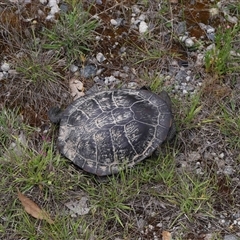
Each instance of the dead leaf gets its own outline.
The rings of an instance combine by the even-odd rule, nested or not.
[[[53,224],[54,223],[53,221],[44,210],[40,209],[38,205],[30,199],[24,195],[17,189],[18,193],[18,197],[22,204],[26,212],[35,218],[39,219],[43,219],[47,221],[49,224]]]
[[[83,92],[84,90],[83,83],[75,77],[74,76],[71,80],[70,78],[69,85],[69,86],[71,94],[74,98],[74,100],[75,100],[80,97],[84,96],[84,92]]]
[[[162,240],[172,240],[171,233],[167,231],[163,231],[162,234]]]

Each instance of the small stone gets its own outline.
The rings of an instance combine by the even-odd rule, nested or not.
[[[118,23],[115,19],[111,19],[110,22],[112,25],[117,26],[118,24]]]
[[[234,172],[234,168],[233,170],[232,166],[226,166],[223,172],[224,174],[228,175],[232,175]]]
[[[213,27],[209,26],[207,28],[207,33],[210,34],[215,32],[215,29]]]
[[[183,89],[182,93],[185,95],[189,92],[185,89]]]
[[[148,26],[146,22],[145,21],[141,21],[139,25],[139,31],[140,33],[144,33],[148,30]]]
[[[225,224],[226,220],[225,222],[225,219],[220,219],[220,223],[223,224]]]
[[[186,23],[184,20],[183,22],[179,22],[176,28],[176,34],[179,35],[184,34],[185,33],[187,28]]]
[[[224,153],[220,153],[222,154],[219,154],[219,158],[223,159],[224,157]]]
[[[154,228],[154,226],[150,224],[149,223],[148,228],[151,230],[155,229]]]
[[[1,66],[1,70],[6,72],[10,70],[10,65],[9,64],[5,62],[5,64],[4,62]]]
[[[69,70],[73,73],[77,71],[78,70],[78,66],[74,65],[75,64],[71,64],[69,68]]]
[[[192,47],[194,45],[194,41],[190,38],[187,38],[185,41],[186,48],[187,47]]]
[[[128,76],[128,74],[124,73],[120,73],[119,76],[121,78],[126,79]]]
[[[95,65],[88,65],[84,66],[83,68],[81,68],[80,72],[81,76],[85,78],[89,78],[95,76],[97,71],[97,69]]]
[[[160,228],[162,228],[163,224],[162,223],[158,223],[156,226]]]
[[[211,8],[210,7],[209,12],[211,16],[212,17],[213,17],[219,14],[219,9],[217,8]]]
[[[106,60],[105,56],[101,53],[98,53],[96,57],[98,62],[101,63]]]

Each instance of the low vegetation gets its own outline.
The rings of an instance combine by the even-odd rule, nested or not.
[[[103,27],[93,16],[94,12],[88,4],[81,5],[77,1],[68,1],[69,10],[59,17],[57,22],[35,31],[24,50],[21,40],[26,44],[26,37],[14,39],[14,46],[10,44],[7,53],[18,74],[11,79],[7,86],[3,85],[4,93],[0,92],[0,170],[1,174],[0,189],[2,196],[0,200],[1,207],[0,216],[0,238],[9,240],[22,239],[87,239],[115,240],[120,239],[161,239],[163,235],[169,236],[163,240],[206,239],[206,234],[211,234],[211,239],[222,239],[225,234],[240,234],[239,222],[233,222],[239,212],[240,138],[239,53],[239,23],[227,31],[219,29],[216,35],[216,48],[206,51],[204,65],[196,74],[202,74],[205,81],[196,93],[183,96],[171,93],[173,86],[166,84],[166,80],[157,73],[164,68],[164,64],[178,58],[178,54],[158,48],[163,42],[154,40],[154,31],[148,36],[138,36],[138,42],[129,45],[132,55],[124,58],[124,64],[120,61],[123,66],[128,65],[138,71],[141,78],[156,92],[163,88],[169,90],[173,104],[173,110],[177,127],[177,135],[171,142],[163,144],[160,154],[152,157],[132,168],[122,171],[117,175],[101,178],[88,174],[77,168],[59,154],[56,145],[57,127],[50,124],[46,114],[51,105],[66,105],[71,101],[68,90],[69,65],[74,62],[84,62],[88,54],[97,53],[100,46],[96,46],[93,41]],[[165,30],[171,28],[166,16],[175,14],[166,2],[157,23]],[[229,6],[231,11],[240,19],[240,6],[237,1]],[[119,10],[119,5],[125,11],[124,4],[110,0],[112,11]],[[19,200],[18,190],[29,200],[24,203]],[[12,40],[9,36],[0,40],[5,44]],[[151,8],[151,3],[144,2],[143,6]],[[102,9],[102,15],[106,14],[107,9]],[[173,36],[171,44],[175,45]],[[154,69],[159,69],[151,74]]]

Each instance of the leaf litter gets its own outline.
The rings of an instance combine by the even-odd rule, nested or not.
[[[48,213],[44,210],[43,210],[34,202],[19,191],[19,189],[17,189],[18,193],[18,197],[22,204],[26,212],[32,216],[33,217],[37,219],[46,220],[49,224],[53,224],[54,222],[50,217]]]

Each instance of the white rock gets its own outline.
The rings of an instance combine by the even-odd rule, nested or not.
[[[211,16],[212,17],[213,17],[219,14],[219,9],[217,8],[211,8],[210,7],[209,12]]]
[[[112,19],[111,18],[110,23],[115,26],[119,24],[118,23],[115,19]]]
[[[48,5],[50,7],[50,11],[47,17],[46,18],[47,20],[51,20],[55,18],[55,14],[59,12],[60,10],[60,8],[58,6],[59,0],[49,0]]]
[[[78,70],[78,66],[74,65],[75,64],[71,64],[69,68],[69,70],[73,73],[77,71]]]
[[[224,157],[224,153],[220,153],[222,154],[219,154],[219,158],[223,159]]]
[[[135,24],[135,20],[136,21],[134,17],[132,17],[130,21],[132,23],[130,24]]]
[[[94,38],[98,41],[102,39],[101,38],[100,36],[96,36],[96,38]]]
[[[5,62],[5,63],[2,64],[1,69],[1,70],[6,72],[10,70],[10,65],[9,64]]]
[[[232,175],[234,172],[234,168],[233,170],[232,166],[226,166],[224,170],[223,171],[224,174],[227,175]]]
[[[207,31],[208,34],[216,32],[214,31],[216,30],[212,27],[209,27],[208,26]]]
[[[144,33],[148,30],[148,26],[146,22],[145,21],[141,21],[139,25],[139,31],[140,33]]]
[[[202,66],[203,64],[204,54],[200,53],[197,55],[196,64],[195,62],[196,66]]]
[[[96,56],[97,61],[100,63],[106,60],[106,58],[102,53],[98,53]]]
[[[190,38],[187,38],[185,41],[186,48],[187,47],[192,47],[194,45],[194,41]]]

